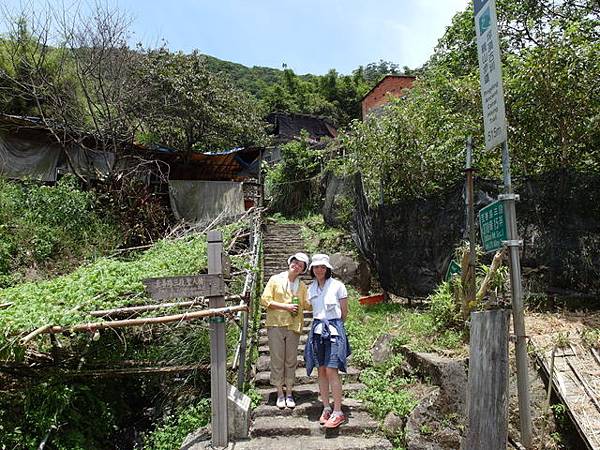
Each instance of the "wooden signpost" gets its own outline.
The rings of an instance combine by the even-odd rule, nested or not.
[[[226,356],[225,321],[223,317],[215,316],[210,319],[211,327],[210,335],[211,349],[211,391],[212,413],[212,445],[216,447],[226,447],[228,443],[227,387],[226,370]],[[221,231],[209,231],[207,236],[208,264],[208,275],[222,275],[222,255],[223,247]],[[222,292],[220,296],[210,296],[209,301],[209,308],[221,308],[225,306],[225,299]]]
[[[224,283],[222,274],[209,274],[190,276],[167,277],[161,278],[152,278],[143,280],[143,283],[153,299],[158,300],[188,297],[203,297],[222,296],[224,293]]]

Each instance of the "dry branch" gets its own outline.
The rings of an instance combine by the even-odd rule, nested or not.
[[[103,369],[76,371],[61,371],[62,376],[82,378],[83,377],[95,377],[93,378],[105,377],[109,378],[112,377],[136,375],[157,374],[161,374],[181,372],[190,372],[196,370],[200,370],[207,371],[211,366],[207,364],[195,364],[193,365],[161,366],[147,367],[137,367],[119,368]]]
[[[178,302],[155,304],[157,305],[146,305],[111,309],[107,310],[100,310],[92,311],[88,314],[94,317],[102,317],[116,315],[133,314],[160,309],[173,307],[176,308],[180,308],[198,306],[205,306],[201,300],[194,300],[192,301]]]
[[[14,303],[10,302],[6,302],[8,303],[4,303],[0,304],[0,309],[3,309],[11,307]]]
[[[30,341],[32,339],[40,334],[49,332],[49,331],[52,327],[52,325],[45,325],[41,327],[40,327],[33,331],[28,334],[20,340],[21,345],[23,345]]]
[[[492,278],[500,266],[505,252],[505,247],[496,252],[491,264],[490,269],[487,273],[477,293],[476,297],[476,301],[480,302],[486,294],[489,287],[489,284]]]
[[[239,305],[230,307],[218,308],[195,312],[165,316],[136,319],[97,322],[75,325],[70,327],[54,326],[46,326],[36,330],[37,334],[44,333],[83,332],[92,332],[97,330],[141,326],[155,324],[162,324],[192,320],[200,318],[216,316],[222,316],[239,311],[248,311],[248,305]]]

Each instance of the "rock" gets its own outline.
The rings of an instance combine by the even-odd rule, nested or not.
[[[445,449],[452,450],[459,449],[461,444],[461,436],[459,432],[455,430],[449,428],[445,428],[433,434],[433,438],[441,447]]]
[[[383,334],[376,340],[371,350],[372,356],[373,361],[375,365],[379,365],[384,363],[390,359],[393,355],[393,351],[392,344],[394,336],[389,334]]]
[[[432,382],[440,387],[441,391],[438,406],[440,410],[443,414],[450,414],[455,413],[464,415],[466,411],[466,390],[468,381],[466,367],[466,361],[463,359],[454,359],[442,357],[433,353],[419,353],[413,352],[406,347],[402,347],[401,352],[412,366],[418,368],[419,371],[431,377]]]
[[[187,435],[185,439],[181,445],[180,450],[197,450],[211,447],[210,446],[212,435],[212,430],[209,423],[209,425],[202,427],[191,433]]]
[[[432,437],[422,435],[421,430],[426,426],[430,428],[430,424],[434,419],[432,415],[434,413],[433,408],[439,397],[440,390],[437,388],[424,397],[407,418],[405,429],[405,436],[407,449],[414,450],[432,450],[440,447],[430,442]]]
[[[405,424],[405,419],[397,415],[393,412],[390,412],[385,418],[383,424],[383,429],[386,434],[397,435],[401,433],[404,428]]]
[[[343,283],[356,284],[359,280],[359,264],[352,258],[341,253],[335,253],[330,256],[330,262],[333,267],[333,272]]]

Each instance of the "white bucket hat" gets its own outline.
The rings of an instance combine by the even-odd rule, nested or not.
[[[306,254],[301,252],[298,252],[293,255],[289,257],[287,261],[289,267],[293,259],[295,259],[304,263],[305,264],[304,269],[302,273],[306,273],[308,266],[309,262],[309,258]]]
[[[329,256],[325,254],[316,254],[312,256],[311,265],[310,263],[309,269],[315,266],[323,265],[332,270],[333,270],[333,268],[330,263],[329,260]]]

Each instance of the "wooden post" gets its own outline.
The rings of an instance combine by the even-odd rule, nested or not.
[[[212,414],[212,445],[216,447],[226,447],[228,443],[227,392],[226,367],[226,354],[225,321],[223,317],[212,317],[210,321],[211,325],[211,392]],[[222,253],[223,247],[221,231],[209,231],[207,235],[208,269],[208,274],[222,274]],[[209,308],[221,308],[226,304],[223,296],[209,297]]]
[[[467,401],[468,427],[465,444],[462,448],[466,450],[482,449],[491,450],[506,450],[508,437],[508,394],[509,372],[508,338],[509,312],[505,310],[490,310],[471,313],[470,355],[469,360]]]

